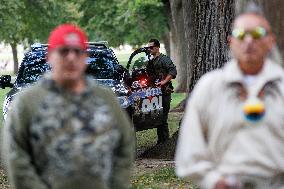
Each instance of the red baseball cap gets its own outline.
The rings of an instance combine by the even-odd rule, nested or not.
[[[88,40],[86,35],[84,31],[79,28],[79,27],[72,24],[62,24],[55,28],[50,34],[48,41],[48,52],[50,52],[56,48],[63,46],[75,46],[85,50],[87,49],[87,42]]]

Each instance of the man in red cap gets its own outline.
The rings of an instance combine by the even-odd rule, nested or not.
[[[10,179],[15,188],[28,189],[75,189],[82,188],[86,189],[97,188],[101,189],[116,188],[128,188],[131,165],[133,161],[134,151],[133,129],[125,113],[121,110],[116,98],[112,92],[95,84],[92,79],[85,76],[86,62],[86,47],[87,37],[81,29],[73,25],[65,24],[58,27],[49,35],[48,60],[52,67],[52,71],[41,80],[33,86],[20,93],[15,99],[4,126],[3,149]]]

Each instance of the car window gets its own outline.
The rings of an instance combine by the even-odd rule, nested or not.
[[[39,80],[42,75],[51,69],[50,65],[46,62],[45,56],[45,52],[33,52],[31,51],[27,53],[26,54],[22,62],[18,72],[16,80],[16,84],[23,84],[32,83]]]
[[[114,70],[116,65],[118,65],[116,58],[115,58],[111,52],[112,51],[104,50],[97,50],[95,51],[89,51],[89,56],[87,60],[88,67],[87,68],[86,72],[91,75],[97,79],[113,79],[114,77]]]
[[[32,50],[26,53],[19,69],[16,80],[15,84],[27,84],[32,83],[39,80],[45,72],[50,71],[51,67],[46,61],[46,56],[47,52],[45,48],[42,50]],[[116,77],[116,71],[119,65],[117,60],[113,52],[109,49],[92,49],[88,48],[88,55],[87,62],[88,66],[86,72],[87,74],[91,75],[97,79],[112,79]]]

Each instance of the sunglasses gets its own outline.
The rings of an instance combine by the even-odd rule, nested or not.
[[[85,50],[79,48],[69,47],[63,47],[58,49],[59,54],[63,57],[65,57],[70,53],[72,52],[73,53],[77,56],[80,56],[86,52]]]
[[[148,46],[148,48],[152,50],[155,46]]]
[[[254,40],[258,40],[264,38],[268,33],[266,29],[262,27],[256,27],[256,28],[252,30],[246,31],[244,29],[240,28],[233,29],[232,34],[233,37],[239,40],[244,40],[244,39],[246,35],[250,35]]]

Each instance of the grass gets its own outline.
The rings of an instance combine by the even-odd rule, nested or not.
[[[12,72],[14,71],[0,71],[0,76],[3,75],[9,75],[14,76],[16,75]]]
[[[0,128],[2,126],[3,120],[2,107],[5,97],[7,93],[10,89],[11,88],[6,88],[4,89],[0,89],[0,105],[1,109],[0,122]]]
[[[147,129],[149,130],[140,131],[136,133],[137,143],[138,148],[145,149],[149,148],[155,145],[157,141],[157,138],[156,129]],[[169,131],[171,137],[179,128],[178,124],[181,118],[181,114],[176,114],[170,113],[168,118],[169,130]]]
[[[175,175],[174,168],[172,167],[166,167],[158,169],[152,172],[146,173],[139,176],[133,177],[132,178],[131,185],[132,183],[132,189],[145,189],[143,188],[152,189],[172,188],[187,189],[196,189],[196,188],[191,182],[182,180],[176,177]]]
[[[117,58],[120,64],[124,66],[125,67],[126,67],[130,54],[131,53],[123,53],[121,52],[119,53],[120,52],[116,53]]]

